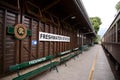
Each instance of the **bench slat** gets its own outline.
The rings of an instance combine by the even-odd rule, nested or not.
[[[58,53],[58,56],[64,55],[69,53],[73,51],[72,50],[68,50],[63,52]]]
[[[63,62],[69,60],[71,57],[72,59],[73,54],[71,54],[67,56],[60,59],[60,62]]]

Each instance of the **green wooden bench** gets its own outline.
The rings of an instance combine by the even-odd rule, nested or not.
[[[72,52],[72,50],[68,50],[63,52],[58,53],[58,57],[59,56],[65,55],[71,52]]]
[[[75,55],[76,56],[77,56],[82,53],[81,47],[77,48],[74,48],[73,51]]]
[[[49,69],[55,68],[57,71],[58,73],[58,70],[56,66],[60,63],[56,61],[52,62],[51,60],[52,60],[54,56],[50,55],[51,56],[48,56],[38,59],[26,62],[23,62],[23,63],[10,66],[9,69],[11,71],[16,71],[18,74],[18,76],[12,79],[15,80],[25,80],[30,78],[36,75]],[[41,62],[48,61],[46,60],[50,60],[50,63],[47,64],[36,69],[31,71],[24,74],[20,74],[19,72],[20,70],[28,67]]]
[[[60,63],[62,63],[60,64],[65,63],[65,66],[67,66],[66,61],[67,61],[73,57],[75,55],[72,54],[70,54],[64,57],[60,58]]]
[[[75,51],[79,50],[79,48],[74,48],[73,51]]]
[[[80,47],[80,50],[82,51],[86,51],[90,48],[89,47],[88,45],[84,45]]]
[[[89,48],[89,46],[88,45],[84,45],[83,47],[84,51],[88,50]]]
[[[70,50],[69,50],[59,53],[58,54],[59,58],[60,56],[60,64],[65,63],[65,66],[67,66],[66,61],[67,61],[72,58],[74,57],[75,60],[75,56],[79,55],[82,51],[81,52],[80,48],[75,48]],[[75,53],[72,54],[68,54],[72,52],[73,52]],[[68,55],[64,57],[61,57],[65,55]],[[79,51],[78,52],[78,50],[79,50]],[[77,52],[76,53],[76,51],[77,51]]]
[[[67,66],[66,61],[70,59],[72,55],[68,53],[72,52],[72,50],[68,50],[63,52],[58,53],[58,55],[60,58],[60,64],[65,63],[65,66]],[[65,55],[68,55],[64,57],[61,57]]]
[[[75,54],[68,54],[68,55],[64,57],[60,57],[60,64],[65,63],[65,66],[67,66],[66,61],[71,60],[69,59],[74,58],[74,60],[76,55],[77,57],[78,53],[73,53]]]

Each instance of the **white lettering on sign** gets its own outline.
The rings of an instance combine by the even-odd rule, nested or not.
[[[39,41],[52,41],[65,42],[70,42],[70,37],[66,36],[65,36],[54,34],[43,32],[39,32]]]
[[[76,48],[73,50],[78,50],[80,48]]]
[[[46,60],[46,56],[45,58],[41,58],[36,60],[29,61],[29,65],[33,64]]]
[[[70,50],[63,52],[61,52],[62,55],[70,52]]]

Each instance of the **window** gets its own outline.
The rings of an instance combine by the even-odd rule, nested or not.
[[[120,41],[120,19],[117,23],[117,29],[118,33],[117,31],[118,35],[118,39],[117,37],[119,43]]]

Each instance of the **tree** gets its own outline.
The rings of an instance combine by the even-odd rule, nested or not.
[[[118,12],[120,9],[120,0],[116,5],[115,7]]]
[[[100,43],[101,41],[101,36],[97,34],[97,36],[93,39],[94,43]]]
[[[94,28],[95,32],[98,33],[100,25],[102,24],[101,19],[98,17],[90,17],[90,20]],[[97,43],[100,41],[100,36],[97,34],[98,35],[94,38],[94,42]]]
[[[96,33],[99,31],[99,28],[102,23],[100,18],[98,17],[91,17],[90,20],[93,26]]]

